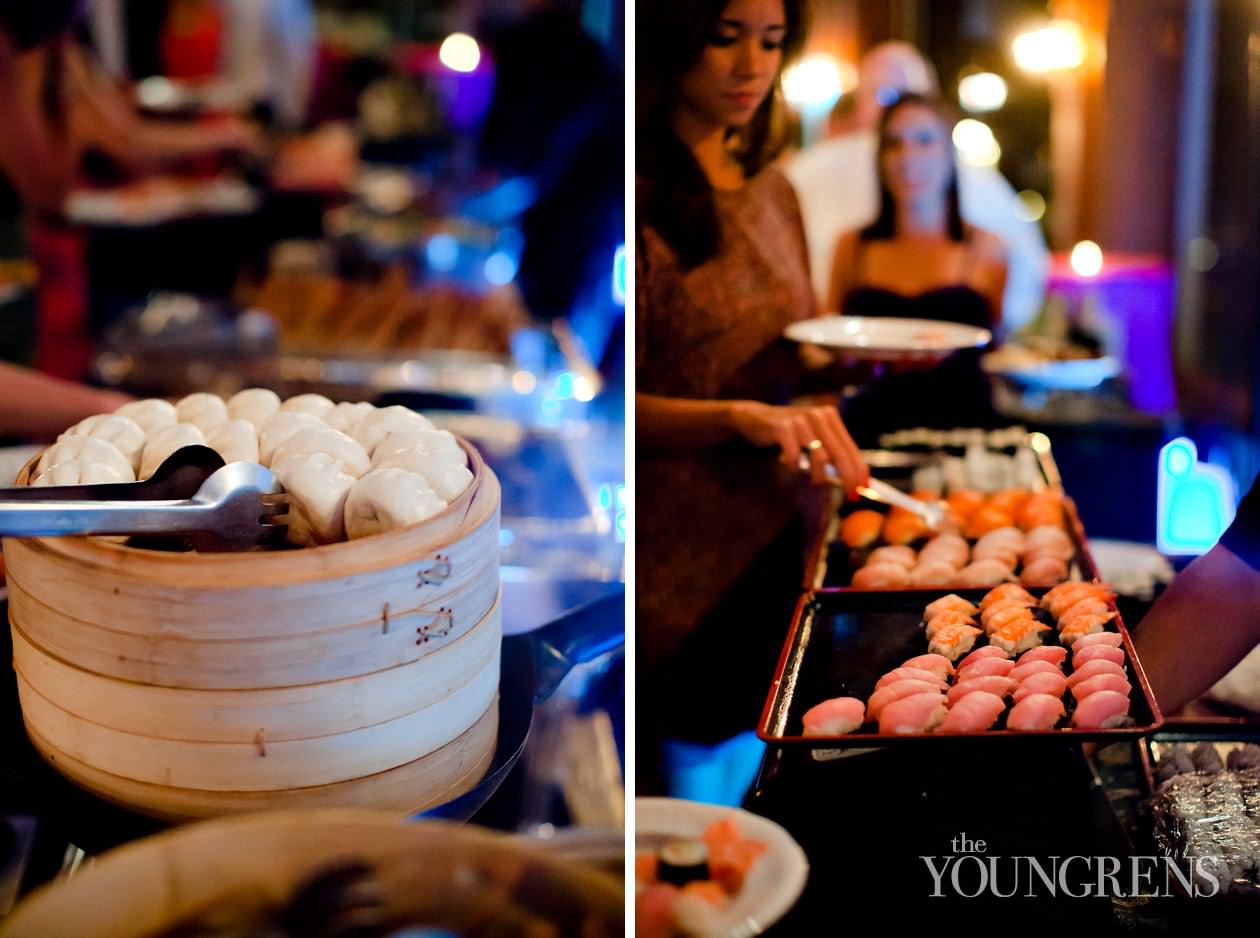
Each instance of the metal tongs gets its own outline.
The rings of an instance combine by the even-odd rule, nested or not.
[[[140,482],[87,485],[23,487],[0,489],[0,535],[17,537],[80,535],[173,535],[188,540],[195,550],[206,552],[238,551],[260,546],[275,546],[282,542],[287,526],[288,497],[274,475],[260,464],[241,462],[226,465],[220,455],[208,446],[194,445],[180,448],[165,460],[151,477]]]
[[[930,530],[939,530],[945,520],[945,509],[942,504],[925,502],[910,496],[891,485],[870,475],[866,485],[857,486],[854,490],[856,494],[867,499],[903,508],[921,517]],[[829,483],[838,487],[843,487],[833,465],[828,464],[825,469]],[[809,455],[803,452],[797,464],[804,471],[809,471],[811,467]]]

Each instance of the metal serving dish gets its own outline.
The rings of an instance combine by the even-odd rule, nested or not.
[[[964,742],[995,744],[1015,741],[1056,745],[1086,741],[1108,742],[1142,736],[1160,727],[1164,721],[1124,624],[1118,617],[1112,622],[1121,635],[1132,682],[1130,714],[1134,725],[1116,728],[1083,730],[1068,728],[1042,733],[1009,731],[1001,728],[970,734],[909,734],[883,735],[870,731],[870,723],[845,736],[803,736],[802,716],[806,710],[829,698],[847,696],[868,700],[878,679],[907,659],[928,652],[922,621],[923,608],[948,590],[884,592],[842,591],[806,593],[799,601],[758,727],[758,736],[771,744],[813,747],[816,757],[827,757],[817,750],[932,744],[957,745]],[[957,594],[977,603],[987,590],[959,590]],[[1075,701],[1065,694],[1065,722],[1070,721]],[[1005,715],[995,725],[1003,727]]]

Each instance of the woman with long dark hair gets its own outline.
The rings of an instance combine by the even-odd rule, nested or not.
[[[788,323],[815,315],[799,208],[786,178],[770,166],[779,138],[778,80],[784,65],[804,44],[806,3],[801,0],[646,0],[638,5],[636,324],[636,594],[639,677],[639,791],[660,791],[671,766],[656,761],[665,738],[714,744],[753,727],[802,581],[804,536],[799,519],[805,478],[796,464],[807,453],[814,481],[821,482],[829,464],[850,486],[864,481],[866,469],[834,406],[792,404],[807,374],[799,350],[780,338]]]
[[[943,101],[906,93],[885,108],[880,117],[878,168],[881,208],[876,219],[864,229],[845,233],[838,241],[833,264],[828,308],[850,315],[904,317],[954,322],[995,331],[1000,323],[1007,265],[1001,243],[993,234],[964,224],[960,213],[950,114]],[[959,427],[992,425],[998,420],[990,402],[989,385],[979,366],[979,351],[965,351],[926,371],[889,375],[848,402],[844,416],[856,439],[871,444],[878,433],[905,426]]]

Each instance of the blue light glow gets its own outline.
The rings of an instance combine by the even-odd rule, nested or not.
[[[496,251],[486,259],[483,269],[485,278],[491,284],[501,286],[510,283],[517,273],[517,263],[506,253]]]
[[[1220,466],[1198,462],[1197,448],[1189,438],[1181,437],[1166,444],[1160,451],[1158,466],[1156,542],[1159,550],[1167,555],[1201,555],[1215,545],[1234,517],[1236,499],[1233,481],[1228,472]]]
[[[505,528],[501,528],[499,537],[500,541],[500,546],[505,548],[511,545],[515,539],[514,533],[509,529]]]
[[[624,509],[626,504],[625,488],[625,484],[619,484],[615,486],[615,503],[618,509]]]
[[[624,542],[626,539],[626,514],[624,511],[617,514],[614,521],[617,542]]]
[[[625,244],[618,246],[614,254],[612,285],[613,300],[619,305],[624,307],[626,299],[626,257]]]
[[[446,272],[453,270],[457,263],[459,252],[459,245],[457,241],[452,235],[443,233],[433,236],[426,245],[425,254],[428,265],[435,271]]]
[[[604,484],[599,486],[597,493],[597,502],[600,507],[605,510],[611,510],[613,502],[612,490],[609,485]]]
[[[563,371],[556,376],[554,384],[554,393],[555,397],[562,400],[573,399],[575,391],[575,375],[571,372],[567,371]]]

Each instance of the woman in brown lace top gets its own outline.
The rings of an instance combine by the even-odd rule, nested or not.
[[[862,482],[866,469],[834,406],[792,406],[804,370],[797,350],[780,337],[785,325],[815,314],[799,208],[787,180],[769,166],[777,80],[784,61],[804,43],[803,0],[647,0],[639,4],[637,171],[636,340],[636,579],[640,792],[662,788],[655,756],[664,737],[716,742],[753,727],[802,578],[803,531],[797,521],[804,476],[795,466],[802,452],[809,452],[817,482],[830,462],[848,485]]]

